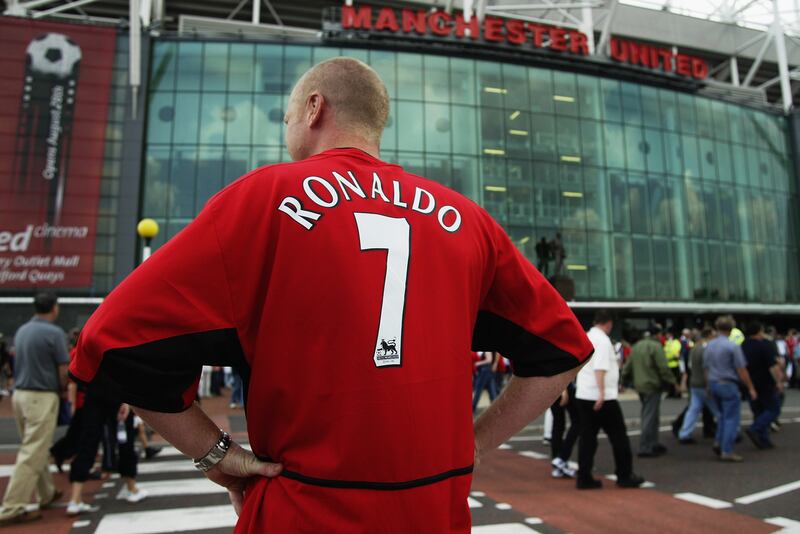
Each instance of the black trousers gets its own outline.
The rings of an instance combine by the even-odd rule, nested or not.
[[[137,433],[134,427],[134,415],[131,411],[123,424],[126,438],[124,443],[118,442],[118,424],[116,412],[106,420],[102,438],[104,456],[103,460],[103,468],[108,471],[117,471],[122,477],[133,478],[137,476],[138,459],[135,449],[135,440]]]
[[[580,421],[576,401],[574,397],[575,388],[571,383],[568,388],[569,400],[568,404],[563,407],[560,404],[561,397],[559,396],[550,408],[553,418],[553,423],[551,437],[551,457],[568,461],[580,433]],[[564,432],[566,425],[566,414],[569,414],[570,426],[565,437]]]
[[[68,427],[66,434],[51,447],[50,452],[57,462],[62,462],[74,456],[78,450],[83,424],[83,407],[76,409]]]
[[[597,437],[600,428],[606,433],[612,447],[615,464],[615,470],[618,480],[624,480],[630,477],[632,473],[632,454],[623,415],[617,400],[606,400],[599,411],[593,411],[594,401],[577,400],[581,427],[578,457],[579,462],[578,479],[583,480],[588,480],[592,478],[593,463],[598,443]]]
[[[134,443],[135,433],[133,425],[133,413],[125,420],[126,438],[126,443],[117,443],[117,414],[121,404],[108,401],[92,394],[87,394],[83,410],[83,422],[76,454],[71,464],[70,471],[70,482],[85,482],[95,462],[99,444],[104,441],[104,455],[103,462],[104,468],[108,465],[113,465],[122,477],[136,478],[137,468],[138,459],[135,452]]]

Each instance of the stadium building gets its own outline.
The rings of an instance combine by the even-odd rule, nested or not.
[[[359,58],[375,68],[388,85],[392,108],[381,157],[460,191],[486,208],[535,264],[538,241],[560,238],[565,252],[560,271],[574,287],[573,308],[584,317],[597,307],[612,307],[627,315],[684,317],[728,311],[741,314],[769,314],[780,326],[800,318],[799,181],[800,119],[794,111],[800,83],[800,18],[782,2],[720,2],[713,13],[680,12],[678,2],[558,1],[526,4],[513,0],[341,3],[332,1],[232,0],[186,2],[179,0],[7,0],[0,24],[0,298],[4,311],[0,330],[10,332],[27,314],[34,289],[51,288],[64,298],[65,324],[78,324],[141,260],[143,243],[135,231],[140,218],[154,218],[161,228],[152,245],[157,249],[189,223],[211,195],[254,167],[288,160],[283,144],[283,115],[292,84],[313,63],[339,54]],[[558,261],[546,265],[552,276]]]

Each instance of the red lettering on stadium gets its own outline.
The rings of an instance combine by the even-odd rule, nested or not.
[[[656,70],[660,69],[668,73],[674,72],[681,76],[704,80],[708,75],[708,65],[706,61],[700,58],[681,53],[673,53],[670,49],[617,38],[611,38],[611,57],[614,61]]]
[[[341,10],[341,26],[343,30],[354,30],[466,40],[481,40],[485,43],[508,44],[516,47],[545,48],[554,52],[584,56],[589,55],[589,37],[585,34],[575,30],[526,22],[516,19],[507,19],[488,16],[481,22],[473,16],[468,23],[461,13],[450,14],[440,10],[417,10],[409,8],[397,9],[386,7],[374,9],[370,6],[345,6]],[[672,49],[616,38],[611,38],[611,58],[615,61],[694,79],[705,79],[708,75],[708,64],[704,59],[681,53],[673,53]]]
[[[526,23],[520,20],[486,17],[482,24],[474,17],[467,23],[461,13],[452,15],[440,10],[428,11],[405,8],[399,11],[388,7],[373,10],[371,6],[346,6],[342,7],[341,25],[343,30],[360,30],[401,34],[430,35],[441,38],[453,37],[459,39],[483,40],[490,43],[507,43],[517,46],[529,45],[538,48],[548,48],[554,51],[588,56],[588,40],[586,35],[578,31],[555,27]]]

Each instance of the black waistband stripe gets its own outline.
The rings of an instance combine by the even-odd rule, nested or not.
[[[431,476],[407,481],[395,482],[356,481],[344,480],[325,479],[303,475],[293,471],[284,469],[280,474],[280,476],[306,484],[324,487],[342,489],[360,489],[390,491],[410,489],[437,483],[453,477],[461,476],[469,474],[473,472],[474,465],[469,466],[448,471]],[[263,461],[273,462],[273,460],[262,457],[258,458]]]

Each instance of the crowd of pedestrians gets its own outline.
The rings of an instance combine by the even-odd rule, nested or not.
[[[230,402],[229,407],[235,409],[244,407],[244,384],[241,375],[234,369],[230,367],[214,366],[203,366],[200,379],[198,386],[198,400],[202,402],[203,399],[224,396],[223,388],[230,388]]]
[[[633,472],[633,456],[624,417],[618,401],[619,393],[629,387],[636,392],[641,404],[640,420],[641,428],[637,458],[654,458],[667,453],[667,448],[660,440],[661,401],[665,397],[681,398],[688,395],[688,404],[672,423],[673,433],[681,445],[698,444],[693,434],[698,423],[702,418],[702,435],[710,441],[713,453],[719,461],[736,463],[745,460],[734,448],[745,436],[760,450],[774,448],[772,435],[778,428],[785,387],[799,387],[800,340],[796,329],[790,329],[784,335],[754,319],[738,327],[731,315],[720,316],[698,328],[666,329],[653,322],[641,331],[624,327],[624,338],[614,346],[610,337],[614,328],[613,316],[599,310],[587,335],[595,347],[594,356],[552,406],[545,417],[545,438],[551,444],[552,478],[575,478],[578,489],[601,488],[603,483],[592,475],[598,433],[601,429],[608,437],[612,449],[618,486],[637,487],[645,480]],[[497,353],[473,354],[475,374],[473,406],[476,410],[482,391],[488,390],[491,401],[499,394],[498,380],[508,369],[498,372],[497,364],[505,359]],[[748,403],[754,421],[741,429],[742,402]],[[578,451],[578,469],[572,469],[569,461],[576,443]]]
[[[69,379],[67,369],[80,333],[79,329],[74,329],[67,335],[56,323],[60,310],[56,296],[51,293],[40,293],[34,297],[34,317],[18,329],[11,344],[0,333],[0,396],[11,396],[21,443],[14,468],[0,508],[0,527],[41,518],[41,512],[63,497],[63,493],[55,487],[49,466],[52,462],[60,473],[68,461],[71,490],[65,513],[71,516],[97,511],[98,507],[84,502],[83,489],[87,480],[108,478],[112,473],[118,473],[125,483],[122,496],[129,502],[138,503],[148,494],[136,484],[138,458],[151,459],[161,451],[160,447],[152,446],[146,425],[127,404],[122,404],[101,391],[88,388]],[[198,399],[224,395],[223,387],[231,389],[230,408],[244,407],[244,385],[241,376],[232,368],[204,367],[198,389]],[[66,431],[61,438],[53,442],[57,426],[67,426]],[[99,450],[102,455],[101,468],[93,471]],[[38,510],[29,506],[33,494],[38,502]]]
[[[613,453],[617,486],[638,488],[645,480],[634,472],[632,450],[618,396],[627,386],[636,391],[641,402],[641,433],[637,457],[653,458],[668,452],[659,439],[660,404],[663,396],[688,393],[688,405],[673,423],[673,432],[683,446],[696,443],[692,432],[702,416],[704,437],[713,438],[713,450],[722,462],[741,462],[744,458],[733,449],[743,434],[760,450],[775,447],[770,434],[778,428],[785,385],[797,387],[800,343],[796,329],[783,335],[757,321],[749,321],[742,331],[731,316],[722,316],[698,330],[663,331],[659,324],[652,324],[636,338],[613,344],[610,337],[615,325],[610,313],[599,310],[587,335],[596,352],[550,408],[552,425],[550,436],[553,478],[575,478],[578,490],[602,488],[602,482],[592,474],[600,429],[608,436]],[[142,441],[141,453],[149,459],[160,450],[149,445],[145,425],[128,406],[68,380],[67,369],[79,332],[74,330],[68,337],[55,323],[60,311],[55,295],[43,292],[34,298],[34,318],[19,328],[10,347],[0,339],[0,375],[4,375],[0,393],[13,390],[12,402],[22,444],[0,510],[0,527],[37,518],[41,512],[29,507],[31,495],[36,495],[39,509],[47,508],[62,497],[49,470],[51,458],[59,470],[71,458],[69,477],[72,487],[66,514],[76,515],[98,509],[84,502],[82,492],[85,481],[117,471],[126,483],[125,498],[133,504],[145,498],[147,493],[136,485],[138,454],[135,445],[137,437]],[[482,394],[487,391],[491,403],[503,389],[512,371],[511,363],[498,352],[473,352],[474,383],[473,411],[477,411]],[[233,369],[205,367],[198,388],[198,399],[221,394],[224,383],[232,389],[231,408],[244,406],[244,388],[241,376]],[[742,399],[749,403],[754,422],[740,430]],[[55,428],[63,423],[69,426],[63,437],[53,444]],[[91,472],[101,445],[103,459],[101,473]],[[569,461],[577,442],[578,469],[571,468]],[[4,374],[13,369],[13,378]]]
[[[50,293],[40,293],[34,297],[34,317],[17,330],[11,347],[1,347],[8,355],[0,371],[12,370],[12,375],[3,377],[3,388],[13,393],[12,402],[21,443],[0,510],[0,528],[41,518],[41,510],[51,506],[63,497],[63,492],[57,489],[49,467],[52,461],[62,473],[64,462],[71,460],[69,475],[71,494],[66,506],[67,515],[74,516],[99,509],[83,501],[83,486],[88,479],[108,478],[112,472],[118,473],[126,484],[122,495],[128,502],[138,503],[148,494],[136,484],[139,453],[135,447],[136,437],[143,438],[141,452],[147,459],[155,456],[160,449],[149,445],[143,423],[126,404],[122,404],[99,391],[89,390],[69,380],[67,370],[79,332],[73,330],[68,337],[55,322],[60,312],[56,296]],[[56,428],[63,425],[68,427],[63,437],[53,443]],[[102,452],[102,466],[100,471],[92,471],[101,448]],[[31,498],[35,495],[39,507],[31,507]]]

